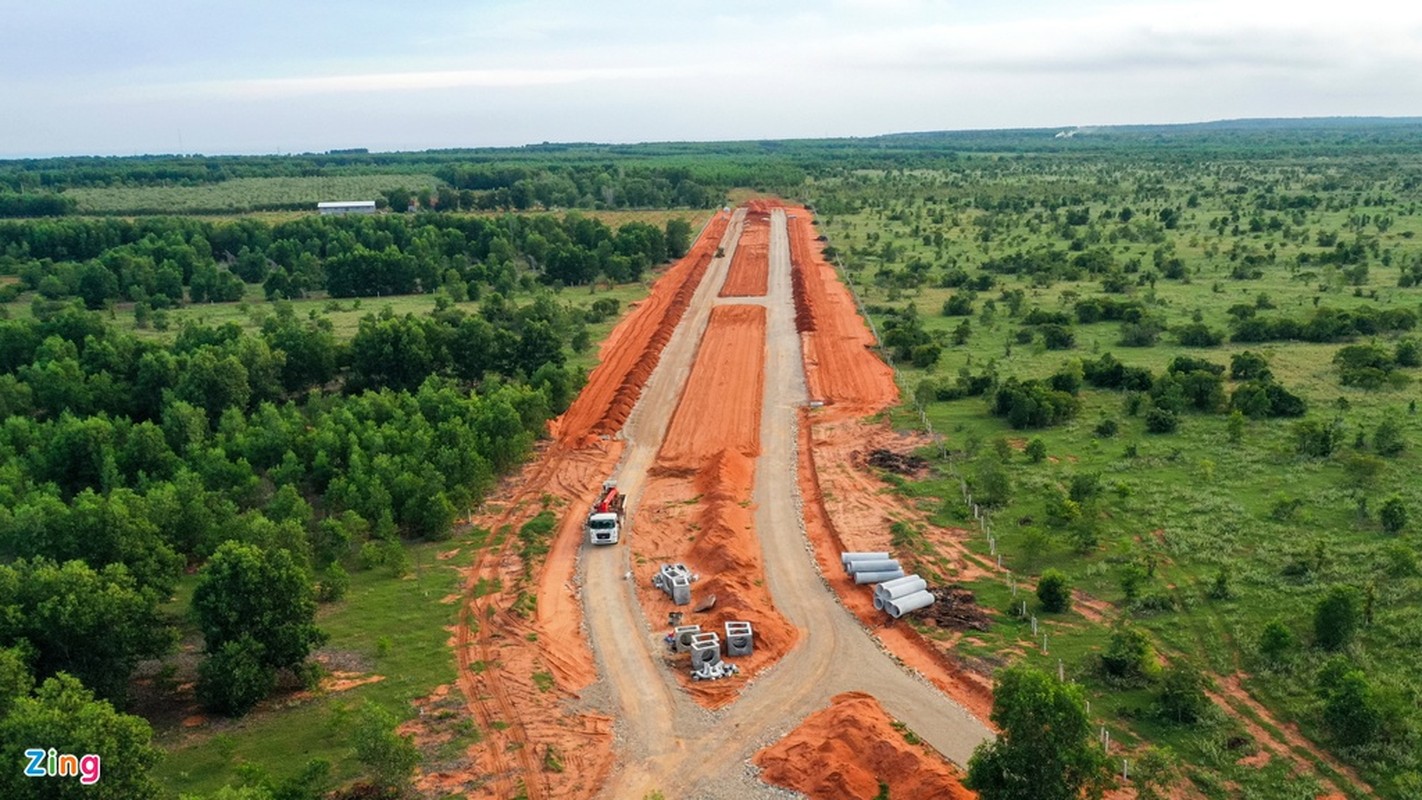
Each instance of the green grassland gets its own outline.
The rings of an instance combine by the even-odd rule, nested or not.
[[[367,701],[378,704],[402,720],[416,713],[410,702],[455,679],[455,663],[446,641],[461,604],[440,602],[461,589],[460,569],[469,565],[475,552],[485,544],[486,531],[465,528],[448,542],[408,545],[409,574],[395,577],[388,566],[352,573],[350,587],[344,599],[321,607],[316,622],[331,636],[320,652],[336,670],[383,678],[345,691],[278,693],[252,713],[238,720],[205,719],[191,728],[171,712],[154,720],[156,740],[167,752],[153,773],[169,793],[207,795],[253,770],[279,781],[295,776],[314,758],[330,762],[332,779],[345,782],[361,774],[350,748],[349,729],[354,710]],[[184,608],[194,579],[188,579],[172,605],[175,612]],[[479,733],[472,728],[460,734],[472,744]],[[454,753],[425,753],[427,759],[458,756]],[[438,559],[438,553],[459,550],[453,558]],[[457,690],[451,702],[463,705]],[[194,627],[187,636],[201,639]]]
[[[1342,386],[1332,357],[1342,346],[1375,341],[1391,350],[1397,335],[1360,336],[1341,343],[1274,342],[1185,348],[1169,331],[1194,320],[1228,333],[1231,305],[1255,305],[1262,293],[1274,307],[1259,314],[1303,318],[1318,307],[1422,310],[1422,289],[1398,287],[1401,269],[1422,259],[1422,222],[1415,191],[1416,158],[1400,160],[1387,172],[1371,161],[1208,163],[1189,165],[1106,159],[1076,162],[1064,159],[976,159],[957,171],[859,173],[817,185],[820,223],[879,327],[911,305],[943,352],[930,368],[897,363],[905,398],[922,397],[925,415],[952,455],[929,479],[902,485],[941,525],[976,527],[950,469],[974,481],[996,464],[1011,481],[1010,497],[991,517],[1002,564],[1022,577],[1061,568],[1081,590],[1112,605],[1107,622],[1124,619],[1148,630],[1163,652],[1220,676],[1242,673],[1245,685],[1279,717],[1357,768],[1383,796],[1406,797],[1417,784],[1418,676],[1414,669],[1422,638],[1422,584],[1414,565],[1422,542],[1422,419],[1414,411],[1422,369],[1400,368],[1401,379],[1374,391]],[[1160,373],[1175,356],[1188,355],[1229,367],[1231,355],[1248,349],[1265,355],[1278,382],[1308,402],[1308,419],[1341,421],[1344,442],[1328,459],[1298,456],[1292,419],[1248,420],[1236,442],[1226,414],[1185,413],[1173,434],[1149,434],[1126,392],[1082,387],[1076,417],[1054,427],[1019,431],[989,413],[988,396],[938,401],[930,387],[992,368],[998,380],[1046,378],[1070,361],[1111,353],[1123,363]],[[1171,747],[1206,796],[1284,797],[1314,797],[1305,781],[1284,780],[1280,763],[1263,770],[1235,764],[1250,748],[1225,747],[1240,729],[1222,716],[1195,728],[1164,724],[1151,713],[1152,691],[1111,685],[1096,674],[1094,663],[1110,633],[1079,614],[1041,615],[1035,598],[996,579],[972,583],[986,605],[1005,612],[993,632],[965,638],[955,646],[962,658],[990,667],[1022,654],[1054,672],[1058,662],[1090,688],[1094,714],[1124,739]],[[1386,740],[1360,747],[1335,739],[1323,721],[1314,677],[1331,654],[1312,647],[1314,605],[1330,587],[1342,584],[1370,595],[1372,619],[1344,652],[1400,714]],[[1101,276],[1048,280],[1005,274],[974,298],[971,316],[943,316],[944,300],[968,290],[939,285],[953,267],[977,277],[985,261],[1049,247],[1074,253],[1104,247],[1127,280],[1113,299],[1138,301],[1168,328],[1153,347],[1123,347],[1120,322],[1075,323],[1074,302],[1105,295]],[[1100,491],[1086,515],[1098,542],[1083,548],[1049,521],[1048,505],[1077,475],[1098,474]],[[1076,343],[1068,350],[1047,350],[1040,335],[1020,342],[1021,316],[1034,308],[1068,313]],[[1367,274],[1359,286],[1337,266],[1316,263],[1328,251],[1318,236],[1337,233],[1339,241],[1365,243]],[[1281,663],[1268,663],[1257,654],[1260,631],[1274,618],[1289,626],[1302,644]],[[1265,193],[1319,196],[1324,202],[1306,211],[1256,211],[1249,202]],[[1398,422],[1409,447],[1399,455],[1379,459],[1370,443],[1384,418]],[[1383,532],[1377,509],[1391,496],[1403,500],[1412,522],[1397,536]],[[1047,628],[1050,653],[1005,611],[1025,600]],[[1133,603],[1125,599],[1122,577],[1149,569]],[[1175,257],[1186,265],[1183,279],[1163,278],[1156,262]],[[1258,278],[1230,277],[1249,253],[1257,256]],[[1031,438],[1044,442],[1048,458],[1035,463],[1021,451]],[[898,425],[919,426],[918,413],[906,407],[894,413]],[[1088,209],[1086,225],[1065,223],[1067,209]],[[1021,312],[1014,318],[1004,294],[1022,290]],[[970,546],[990,561],[988,539],[979,533]],[[1165,207],[1180,210],[1173,229],[1158,222]],[[966,319],[971,330],[961,346],[951,336]],[[1119,426],[1114,436],[1095,432],[1107,418]],[[1223,573],[1227,592],[1212,591]]]
[[[406,189],[415,192],[439,187],[443,183],[431,174],[372,174],[368,175],[328,175],[301,177],[248,177],[201,185],[85,187],[68,189],[65,194],[77,201],[79,213],[100,214],[218,214],[291,208],[295,205],[309,205],[312,209],[318,202],[334,200],[374,200],[385,190]]]

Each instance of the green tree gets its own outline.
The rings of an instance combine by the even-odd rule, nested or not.
[[[1191,724],[1201,719],[1209,706],[1209,700],[1205,693],[1206,682],[1201,672],[1192,665],[1183,661],[1177,661],[1165,670],[1157,697],[1161,712],[1165,718],[1178,723]]]
[[[395,788],[404,787],[420,759],[419,753],[410,737],[396,733],[396,718],[386,710],[368,700],[360,710],[352,736],[352,742],[357,759],[365,766],[372,780],[382,787]]]
[[[200,666],[196,692],[199,702],[210,711],[235,717],[244,715],[269,694],[275,686],[275,671],[263,661],[264,648],[249,636],[245,635],[238,639],[225,642],[220,649],[210,655]]]
[[[0,795],[10,800],[46,799],[75,800],[144,800],[158,797],[161,791],[148,772],[162,754],[151,742],[152,732],[147,722],[137,717],[119,713],[107,701],[97,700],[75,677],[64,674],[46,680],[32,696],[18,697],[9,713],[0,718],[0,751],[15,757],[17,766],[0,770]],[[92,754],[102,757],[99,781],[85,786],[75,779],[36,779],[25,777],[18,764],[19,755],[26,749],[41,746],[80,756]]]
[[[1401,498],[1394,496],[1385,501],[1379,512],[1379,519],[1384,529],[1387,533],[1395,535],[1401,532],[1408,524],[1408,512]]]
[[[1128,624],[1120,624],[1113,630],[1107,649],[1100,657],[1102,671],[1110,678],[1121,682],[1135,684],[1152,680],[1159,674],[1160,670],[1155,649],[1148,635],[1141,629]]]
[[[200,573],[192,604],[204,636],[208,654],[218,654],[227,643],[249,637],[262,647],[262,662],[273,668],[294,668],[303,663],[312,648],[324,640],[324,635],[314,624],[316,606],[310,577],[289,551],[281,549],[264,550],[251,545],[230,541],[220,546]]]
[[[1325,650],[1340,650],[1348,644],[1359,626],[1361,619],[1361,602],[1358,590],[1351,586],[1335,586],[1316,604],[1314,618],[1315,642]]]
[[[1039,463],[1046,459],[1047,449],[1044,441],[1039,438],[1033,438],[1026,446],[1024,452],[1028,459],[1033,463]]]
[[[159,617],[156,592],[141,591],[125,566],[112,564],[97,571],[82,562],[73,560],[60,565],[46,559],[20,560],[0,567],[0,647],[21,646],[31,657],[30,663],[37,678],[47,678],[64,671],[86,682],[104,697],[123,698],[132,669],[141,658],[159,655],[171,644],[171,631]]]
[[[1061,571],[1054,569],[1049,569],[1044,571],[1039,579],[1036,590],[1036,594],[1043,610],[1052,613],[1058,613],[1068,611],[1071,605],[1071,587],[1067,576]]]
[[[1377,453],[1384,456],[1393,457],[1401,454],[1406,448],[1406,443],[1401,426],[1394,417],[1390,416],[1379,424],[1373,437],[1373,446]]]
[[[980,744],[969,762],[966,785],[979,793],[981,800],[1077,800],[1083,796],[1099,799],[1108,781],[1106,757],[1093,737],[1093,727],[1085,711],[1084,693],[1080,686],[1059,682],[1045,673],[1020,664],[1004,669],[997,674],[991,719],[1001,731],[995,741]]]

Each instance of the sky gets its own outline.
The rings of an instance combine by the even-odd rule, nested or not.
[[[221,4],[205,0],[0,0],[0,157],[173,153],[291,153],[355,147],[400,150],[558,142],[623,142],[860,136],[909,131],[1189,122],[1251,117],[1422,116],[1422,4],[1385,0],[1334,2],[1256,0],[1147,2],[1009,0],[820,0],[814,3],[437,0],[235,0]]]

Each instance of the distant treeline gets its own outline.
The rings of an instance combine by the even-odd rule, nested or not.
[[[127,300],[164,308],[186,301],[231,301],[241,298],[245,283],[263,283],[269,298],[288,298],[322,289],[337,297],[404,294],[445,289],[459,301],[491,289],[508,295],[530,270],[545,284],[586,284],[599,279],[623,282],[639,279],[646,268],[686,253],[693,233],[688,222],[673,218],[663,227],[632,221],[615,230],[595,219],[578,215],[492,218],[423,214],[303,218],[276,224],[249,219],[223,223],[180,217],[121,219],[73,219],[0,222],[0,274],[18,274],[21,283],[5,288],[11,295],[23,289],[35,290],[48,300],[78,296],[93,310],[112,300]]]

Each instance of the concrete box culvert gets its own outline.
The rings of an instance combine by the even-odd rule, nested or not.
[[[753,631],[750,623],[742,621],[728,621],[724,624],[726,639],[726,655],[735,657],[748,656],[753,653]]]
[[[690,651],[694,635],[700,633],[701,629],[700,625],[677,626],[673,631],[675,653],[684,653]]]
[[[849,564],[847,570],[849,574],[853,575],[863,572],[879,572],[892,571],[901,569],[901,565],[897,560],[891,559],[874,560],[854,561]]]
[[[927,584],[924,579],[916,575],[911,575],[902,579],[881,583],[875,587],[874,592],[876,597],[886,601],[898,599],[927,589]]]
[[[873,584],[877,584],[883,581],[899,578],[905,576],[901,568],[889,571],[871,572],[855,572],[854,577],[855,583],[860,585]]]
[[[676,605],[688,605],[691,601],[690,582],[688,577],[681,575],[671,578],[668,593]]]
[[[846,552],[842,554],[842,563],[848,572],[849,563],[858,560],[887,560],[891,558],[891,554],[887,552]]]
[[[897,619],[908,613],[931,605],[935,599],[932,594],[926,591],[921,591],[896,599],[887,601],[884,608],[893,618]]]
[[[697,642],[692,644],[691,655],[691,667],[692,671],[699,670],[708,665],[720,663],[721,657],[719,642],[707,643]]]

